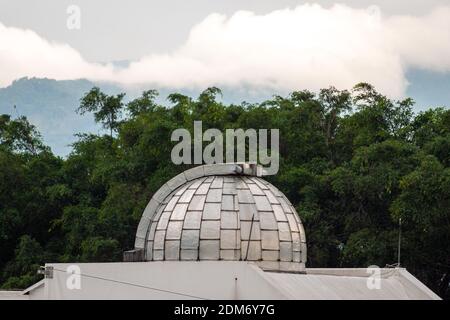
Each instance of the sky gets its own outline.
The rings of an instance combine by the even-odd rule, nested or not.
[[[158,88],[184,89],[198,89],[213,85],[239,89],[245,88],[252,93],[283,93],[299,89],[317,90],[331,85],[347,90],[360,81],[370,82],[380,91],[393,98],[403,98],[412,91],[423,98],[428,95],[422,91],[432,89],[433,96],[444,100],[448,98],[450,73],[450,0],[349,0],[345,1],[241,0],[214,1],[196,0],[157,1],[67,0],[14,1],[0,0],[0,87],[8,86],[13,80],[25,76],[47,77],[60,80],[83,78],[98,81],[112,81],[127,87],[147,85]]]

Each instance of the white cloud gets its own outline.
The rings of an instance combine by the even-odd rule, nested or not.
[[[123,82],[153,82],[165,86],[180,87],[189,86],[204,87],[208,85],[245,86],[282,91],[307,88],[315,90],[331,85],[348,88],[361,81],[368,81],[396,95],[403,92],[406,84],[402,66],[398,56],[387,51],[379,14],[373,10],[358,10],[343,6],[335,6],[329,10],[316,5],[302,5],[292,10],[288,9],[276,11],[266,15],[260,16],[244,11],[238,12],[228,19],[224,15],[213,14],[209,16],[192,30],[185,44],[170,56],[146,56],[119,74]]]
[[[408,67],[414,67],[426,69],[434,71],[445,72],[450,72],[450,7],[438,7],[429,14],[422,17],[402,16],[394,16],[386,20],[385,29],[388,49],[395,51],[401,58],[404,65]]]
[[[77,51],[66,45],[51,43],[31,31],[5,27],[0,24],[0,84],[4,85],[21,76],[44,76],[58,79],[87,78],[95,80],[109,80],[128,85],[145,84],[157,87],[182,88],[204,88],[211,85],[233,87],[245,86],[255,90],[286,91],[301,89],[315,90],[332,85],[342,88],[349,88],[358,82],[365,81],[372,83],[381,91],[393,97],[399,97],[404,94],[407,84],[404,71],[411,67],[450,72],[450,7],[441,7],[424,16],[396,16],[384,17],[376,6],[363,10],[341,5],[325,8],[315,5],[301,5],[293,9],[277,10],[265,15],[256,15],[252,12],[240,11],[229,17],[213,13],[192,29],[185,43],[173,52],[166,54],[155,54],[146,56],[124,69],[114,69],[109,65],[104,66],[86,62]]]
[[[46,77],[59,80],[64,79],[88,78],[93,79],[103,79],[112,78],[113,70],[111,66],[103,66],[87,62],[82,57],[76,50],[65,44],[52,43],[41,37],[32,30],[25,30],[11,27],[7,27],[0,23],[0,85],[3,86],[10,84],[15,79],[26,76]]]

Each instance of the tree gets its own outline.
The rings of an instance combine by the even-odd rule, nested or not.
[[[103,127],[110,131],[110,136],[112,139],[113,131],[117,129],[120,123],[119,119],[124,105],[122,100],[126,94],[122,93],[117,95],[107,95],[100,91],[99,87],[94,87],[81,99],[79,108],[77,110],[78,113],[83,114],[90,112],[94,113],[95,121],[102,123]]]
[[[118,241],[114,239],[104,239],[100,237],[94,237],[83,240],[81,245],[82,251],[81,261],[85,261],[88,262],[92,261],[99,262],[107,262],[118,261],[121,257],[121,252]]]
[[[433,156],[428,155],[422,158],[419,166],[413,171],[403,177],[400,183],[401,192],[391,205],[390,210],[395,220],[401,218],[404,231],[404,255],[405,264],[418,276],[433,284],[433,288],[443,297],[450,297],[449,285],[450,281],[450,198],[450,168],[444,166]]]
[[[153,111],[155,107],[157,107],[155,100],[159,94],[156,90],[147,90],[142,93],[142,96],[131,101],[127,104],[127,108],[130,114],[134,117],[139,115],[140,114]]]
[[[346,91],[340,91],[333,87],[328,88],[320,90],[319,101],[322,107],[322,128],[324,132],[326,145],[328,147],[332,144],[334,139],[337,126],[337,119],[342,113],[351,110],[351,105],[350,92]]]
[[[0,146],[9,150],[24,153],[36,154],[41,151],[48,150],[48,148],[43,145],[40,134],[36,129],[35,126],[29,123],[26,117],[22,116],[14,120],[13,121],[9,115],[4,114],[0,116]]]
[[[20,237],[18,246],[15,250],[15,258],[7,264],[3,272],[3,278],[8,279],[3,285],[4,288],[9,289],[16,289],[26,287],[38,281],[41,278],[37,274],[39,267],[43,262],[44,254],[42,247],[38,242],[27,235]]]

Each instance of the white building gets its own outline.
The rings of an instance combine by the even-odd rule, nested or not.
[[[306,236],[301,222],[294,208],[286,197],[275,187],[261,178],[263,171],[260,167],[246,164],[221,164],[200,166],[186,171],[170,180],[156,192],[144,211],[136,233],[135,249],[124,253],[124,263],[88,263],[70,264],[50,263],[45,265],[45,279],[23,291],[11,292],[0,292],[0,299],[267,299],[438,299],[440,298],[403,268],[365,269],[316,269],[306,268]]]

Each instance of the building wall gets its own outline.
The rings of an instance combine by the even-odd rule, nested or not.
[[[73,286],[76,275],[65,272],[71,264],[47,264],[53,267],[53,278],[44,280],[45,284],[44,295],[36,295],[31,291],[30,299],[186,299],[281,299],[285,298],[279,291],[264,279],[263,271],[253,264],[245,262],[224,261],[180,262],[160,261],[162,262],[108,263],[98,263],[76,264],[81,270],[81,289],[68,289],[67,280]]]

